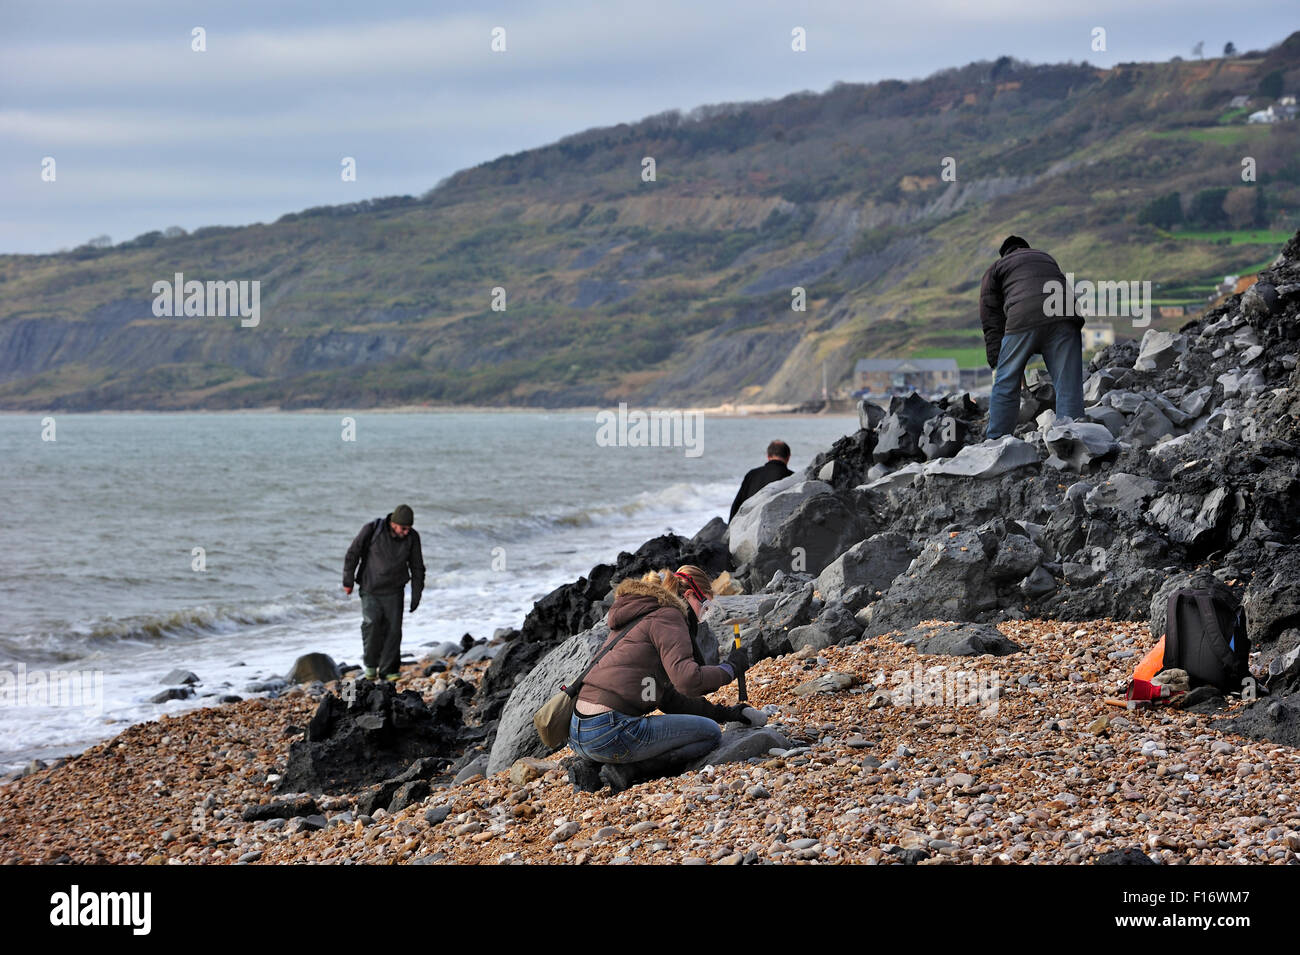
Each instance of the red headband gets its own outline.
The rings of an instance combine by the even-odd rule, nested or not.
[[[708,599],[700,587],[690,575],[679,572],[674,572],[674,576],[685,583],[689,591],[702,603]]]

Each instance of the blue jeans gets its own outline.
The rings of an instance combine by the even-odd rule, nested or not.
[[[595,762],[606,763],[634,763],[661,756],[684,762],[701,756],[715,749],[721,737],[721,730],[717,723],[706,717],[684,714],[667,714],[655,716],[635,717],[612,711],[591,716],[582,716],[575,711],[571,720],[569,745],[577,754]]]
[[[1020,395],[1024,370],[1032,355],[1041,353],[1056,391],[1056,412],[1058,416],[1079,419],[1083,414],[1082,379],[1082,345],[1081,330],[1072,322],[1062,321],[1036,327],[1023,332],[1006,334],[1002,338],[991,396],[989,418],[986,439],[995,439],[1014,432],[1020,413]]]

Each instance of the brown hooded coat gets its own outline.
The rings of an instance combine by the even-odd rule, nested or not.
[[[629,620],[648,610],[587,675],[577,699],[607,706],[625,715],[640,716],[656,710],[707,716],[721,723],[734,717],[728,709],[699,698],[716,690],[732,679],[727,670],[717,666],[703,666],[696,662],[687,620],[688,606],[685,601],[660,586],[629,578],[617,585],[614,602],[606,618],[611,630],[607,643],[620,633]]]

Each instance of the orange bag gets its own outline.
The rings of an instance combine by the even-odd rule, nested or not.
[[[1163,635],[1152,649],[1144,656],[1135,669],[1133,679],[1149,681],[1164,668],[1165,637]]]

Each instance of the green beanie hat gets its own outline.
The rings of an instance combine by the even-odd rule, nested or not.
[[[410,506],[402,504],[393,509],[390,520],[395,524],[403,526],[409,526],[413,525],[413,512]]]

